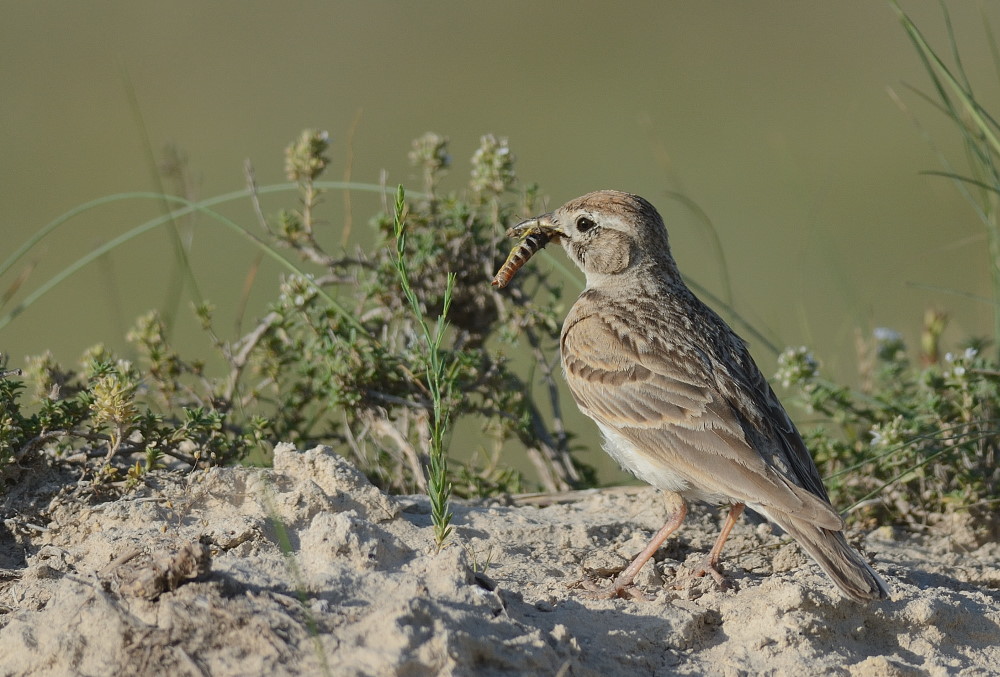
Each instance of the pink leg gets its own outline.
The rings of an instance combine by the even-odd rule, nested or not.
[[[672,513],[667,522],[657,533],[642,552],[632,561],[630,565],[619,574],[611,585],[605,588],[584,594],[595,599],[603,599],[617,597],[633,597],[637,596],[628,590],[641,569],[649,559],[651,559],[666,539],[681,526],[686,516],[687,508],[685,501],[677,495],[678,506],[674,513]]]
[[[740,502],[731,507],[721,531],[712,549],[703,562],[700,568],[694,572],[694,576],[702,576],[709,573],[721,588],[726,589],[726,580],[717,568],[725,542],[746,506]]]

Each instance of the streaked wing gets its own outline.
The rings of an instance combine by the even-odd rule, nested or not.
[[[764,413],[765,426],[761,426],[762,444],[780,454],[783,461],[787,462],[792,473],[807,490],[829,502],[829,497],[815,464],[803,440],[769,384],[747,353],[742,364],[750,364],[750,369],[743,368],[733,376],[735,381],[748,386],[749,391],[753,394],[756,408]]]
[[[740,391],[726,393],[718,388],[710,357],[692,348],[660,343],[641,348],[622,330],[626,323],[584,311],[571,313],[564,327],[561,346],[564,371],[573,395],[586,414],[616,431],[653,459],[679,474],[702,491],[729,496],[738,501],[785,511],[829,529],[841,529],[842,521],[825,500],[825,491],[817,496],[810,482],[799,479],[797,451],[788,454],[787,443],[759,413],[761,409],[746,399],[761,400],[771,392],[758,370],[749,363],[767,390],[760,392],[760,384],[743,378],[735,382]],[[790,433],[798,438],[789,422]]]

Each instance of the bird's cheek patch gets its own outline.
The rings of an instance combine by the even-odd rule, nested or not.
[[[586,253],[587,269],[603,274],[615,274],[624,271],[630,264],[632,257],[632,248],[630,238],[624,234],[613,230],[605,230],[596,241],[592,242]]]

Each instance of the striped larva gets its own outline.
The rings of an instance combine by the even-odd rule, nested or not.
[[[506,260],[494,277],[491,283],[494,288],[501,289],[507,286],[515,274],[532,256],[543,248],[551,239],[550,235],[540,230],[535,230],[523,238],[511,251]]]

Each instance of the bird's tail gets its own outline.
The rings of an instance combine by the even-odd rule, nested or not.
[[[847,597],[858,602],[889,598],[890,591],[886,583],[864,560],[861,555],[848,544],[842,532],[825,529],[797,519],[789,515],[770,512],[769,517],[789,534],[806,550]]]

